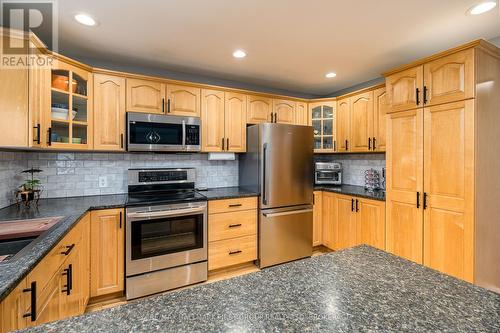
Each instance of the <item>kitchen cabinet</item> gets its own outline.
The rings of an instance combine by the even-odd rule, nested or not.
[[[202,127],[202,152],[246,152],[246,109],[247,105],[246,96],[242,94],[212,90],[208,90],[202,89],[201,115]]]
[[[420,65],[391,75],[386,77],[386,88],[390,104],[390,112],[396,112],[415,109],[422,105],[421,95],[423,92],[423,66]]]
[[[265,97],[256,95],[247,95],[247,124],[256,124],[263,123],[271,121],[271,116],[273,108],[272,98]]]
[[[356,205],[356,199],[349,196],[339,195],[335,195],[334,199],[333,220],[334,244],[334,249],[338,250],[358,245],[357,229],[358,230],[357,224]]]
[[[313,196],[313,246],[317,246],[322,245],[323,241],[322,232],[322,213],[323,215],[322,192],[320,191],[314,191]]]
[[[28,313],[28,309],[30,302],[30,293],[24,289],[28,288],[24,278],[9,294],[0,304],[0,316],[1,314],[0,329],[1,332],[9,332],[27,327],[27,322],[28,318],[24,317],[24,313]]]
[[[294,124],[295,120],[296,104],[294,101],[278,99],[273,99],[273,107],[274,121],[272,118],[271,122],[287,124]]]
[[[350,98],[345,98],[337,101],[336,124],[337,131],[336,136],[337,143],[336,152],[346,152],[350,150],[350,137],[351,105]]]
[[[317,102],[309,104],[310,124],[313,128],[314,134],[314,153],[321,153],[336,152],[336,105],[335,101],[330,101],[328,102]]]
[[[374,121],[373,114],[373,91],[362,93],[350,97],[350,128],[349,132],[350,142],[350,147],[348,147],[351,152],[363,152],[372,150],[373,145],[372,140],[374,136],[373,131],[373,125]]]
[[[125,246],[124,242],[125,230],[123,218],[123,209],[111,209],[107,210],[91,211],[90,242],[91,249],[90,256],[90,261],[91,265],[90,274],[91,278],[90,293],[90,297],[93,297],[123,292],[124,288],[124,254]]]
[[[159,81],[131,78],[126,78],[126,111],[137,112],[164,114],[166,110],[165,95],[165,84]]]
[[[250,197],[248,198],[238,198],[209,201],[208,210],[208,267],[209,271],[245,263],[257,260],[257,197]]]
[[[382,250],[386,250],[385,237],[385,229],[386,225],[385,210],[385,202],[384,202],[362,198],[356,198],[357,220],[357,243],[369,245],[378,248]]]
[[[125,151],[125,145],[124,140],[125,136],[125,118],[126,114],[125,105],[125,79],[121,77],[99,74],[94,74],[94,150],[119,151]]]
[[[390,106],[385,86],[373,91],[373,111],[374,119],[373,124],[374,128],[373,132],[372,151],[382,152],[386,151],[386,137],[387,119],[387,115],[389,111]]]
[[[303,102],[296,102],[295,125],[300,125],[307,126],[309,122],[308,112],[308,108],[307,103]]]
[[[201,101],[200,96],[201,92],[200,88],[182,85],[168,84],[166,87],[166,114],[170,115],[181,116],[200,117]]]
[[[334,217],[336,210],[336,194],[329,192],[322,192],[322,208],[323,206],[322,215],[322,239],[323,245],[331,249],[335,249],[335,234]]]
[[[72,64],[60,60],[55,61],[51,69],[51,83],[40,83],[50,87],[48,94],[50,98],[44,109],[45,111],[44,120],[47,134],[45,147],[56,149],[81,149],[88,150],[93,148],[93,74],[87,70]]]

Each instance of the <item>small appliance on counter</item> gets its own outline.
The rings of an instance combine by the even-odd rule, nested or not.
[[[200,282],[207,280],[208,271],[207,262],[208,255],[207,246],[207,198],[195,190],[195,169],[191,168],[165,169],[128,169],[128,198],[126,206],[126,245],[125,249],[126,285],[126,299],[132,299]]]
[[[342,165],[337,162],[315,162],[315,184],[342,185]]]

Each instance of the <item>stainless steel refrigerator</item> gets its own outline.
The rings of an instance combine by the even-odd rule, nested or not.
[[[312,256],[312,223],[313,215],[312,211],[313,189],[313,129],[309,126],[304,126],[267,123],[247,127],[247,153],[240,155],[239,162],[239,182],[240,186],[260,193],[259,202],[259,267],[266,267],[301,258]]]

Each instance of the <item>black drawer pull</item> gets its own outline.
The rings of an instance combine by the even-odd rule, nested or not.
[[[238,224],[233,224],[229,225],[229,228],[239,227],[243,225],[240,223]]]
[[[371,150],[371,138],[368,138],[368,150]]]
[[[61,291],[67,295],[70,295],[70,272],[69,268],[65,268],[67,269],[64,269],[62,275],[65,276],[66,276],[66,284],[63,286],[66,288]]]
[[[60,252],[60,254],[64,254],[66,256],[70,254],[72,250],[75,246],[74,242],[73,244],[72,244],[68,246],[66,246],[66,249],[68,250]]]
[[[354,199],[351,199],[351,211],[354,211]]]
[[[243,252],[241,250],[237,250],[235,251],[231,251],[230,250],[229,255],[232,255],[237,254]]]
[[[377,138],[373,137],[373,150],[376,150],[376,139]]]
[[[355,202],[356,203],[355,207],[356,205],[356,209],[355,209],[357,213],[359,210],[358,204],[359,202],[357,198]]]
[[[31,312],[30,312],[23,314],[23,318],[31,317],[30,318],[31,322],[37,321],[36,320],[36,316],[37,318],[36,311],[37,311],[36,296],[37,290],[36,285],[36,281],[32,281],[30,287],[31,288],[27,288],[23,289],[23,292],[29,292],[31,293],[30,297],[31,303],[30,308],[31,306]]]
[[[238,204],[231,204],[227,206],[231,208],[234,207],[240,207],[243,205],[240,203]]]

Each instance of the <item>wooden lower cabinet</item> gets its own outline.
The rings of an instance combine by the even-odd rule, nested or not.
[[[312,194],[314,195],[313,204],[313,246],[317,246],[322,245],[323,241],[322,232],[322,212],[323,208],[322,201],[322,191],[316,191]]]
[[[335,195],[333,207],[334,207],[333,214],[334,250],[338,250],[358,245],[357,224],[357,215],[355,209],[355,198],[349,196],[339,195]]]
[[[386,246],[385,241],[386,234],[385,225],[385,202],[375,200],[363,199],[358,199],[357,227],[358,243],[372,246],[385,251]]]
[[[91,280],[90,297],[100,296],[124,291],[124,273],[125,231],[123,217],[123,209],[110,209],[108,210],[91,211],[90,244],[91,248],[90,255],[90,274]]]
[[[335,204],[336,194],[329,192],[322,192],[322,213],[321,217],[322,223],[322,241],[323,245],[331,249],[334,249],[334,220]]]
[[[1,316],[0,327],[0,332],[7,332],[25,328],[29,319],[24,317],[23,314],[28,313],[28,309],[30,302],[30,293],[22,290],[27,289],[26,279],[23,279],[19,285],[4,299],[0,305],[0,312]]]
[[[240,198],[210,201],[208,208],[208,267],[209,271],[257,260],[257,198],[252,197],[250,198]]]

